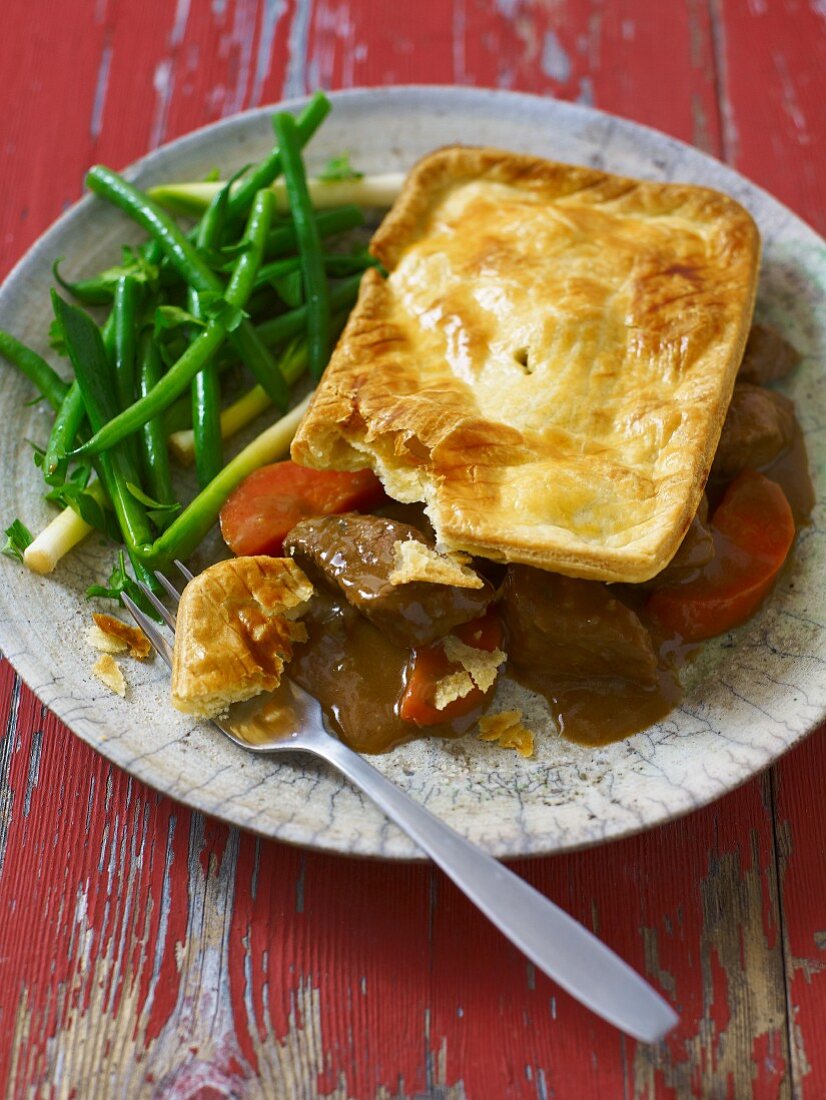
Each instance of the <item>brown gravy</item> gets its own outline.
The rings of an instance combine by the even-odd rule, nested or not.
[[[562,736],[577,743],[595,746],[622,739],[665,717],[679,702],[683,693],[677,672],[700,646],[682,646],[677,638],[661,636],[645,616],[645,604],[657,581],[641,586],[607,586],[584,582],[572,582],[533,570],[525,600],[535,621],[541,618],[542,588],[557,586],[547,602],[559,599],[560,581],[571,605],[554,655],[553,622],[548,628],[549,645],[520,650],[518,637],[506,638],[505,649],[511,654],[506,673],[519,683],[545,697]],[[473,727],[489,701],[455,721],[421,728],[399,718],[398,705],[407,681],[411,650],[392,642],[340,594],[318,587],[305,621],[309,640],[296,646],[288,674],[319,700],[327,717],[344,742],[361,753],[382,753],[418,736],[459,737]],[[783,487],[799,527],[807,522],[814,500],[803,438],[799,428],[791,446],[761,471]],[[256,717],[237,730],[252,741],[268,740],[290,729],[289,699],[276,692]],[[636,613],[651,637],[645,636],[646,655],[637,664],[629,651],[639,641],[629,609]],[[424,527],[416,506],[393,506],[393,517]],[[726,486],[710,484],[708,490],[713,509]],[[589,651],[599,675],[584,675]],[[577,646],[584,652],[582,667],[577,667]],[[498,583],[502,573],[492,566],[491,577]],[[507,630],[507,607],[500,603]],[[697,574],[687,571],[685,581]]]
[[[429,727],[424,732],[398,716],[397,703],[405,687],[410,651],[395,645],[342,598],[321,592],[312,601],[309,614],[303,619],[308,631],[308,641],[296,647],[288,673],[298,684],[316,697],[344,742],[359,752],[372,753],[384,752],[423,733],[443,737],[459,737],[479,718],[482,708],[451,722]]]
[[[406,683],[410,650],[394,644],[342,597],[321,591],[312,601],[310,614],[305,619],[309,640],[296,648],[289,675],[319,700],[326,714],[343,741],[359,752],[380,753],[418,736],[459,737],[475,724],[484,706],[455,721],[421,729],[398,717],[397,705]],[[509,661],[507,675],[546,698],[561,735],[573,742],[596,746],[622,739],[662,719],[679,703],[682,693],[678,671],[699,647],[682,645],[675,638],[658,636],[651,623],[645,621],[644,604],[653,587],[649,584],[643,589],[617,585],[617,603],[634,609],[651,632],[657,666],[649,676],[638,679],[606,675],[591,677],[559,674],[535,658],[528,667]],[[762,471],[782,486],[790,502],[798,526],[806,522],[814,501],[802,435],[798,432],[792,446]],[[595,612],[586,588],[580,612],[583,624]],[[396,509],[397,514],[417,522],[410,510]],[[723,487],[709,486],[713,504]]]

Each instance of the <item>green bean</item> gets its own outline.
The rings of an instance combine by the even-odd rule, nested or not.
[[[52,273],[57,283],[83,305],[92,306],[104,305],[112,302],[119,279],[126,275],[131,276],[144,285],[148,281],[146,245],[138,253],[140,260],[111,267],[91,277],[71,282],[63,278],[59,270],[60,259],[52,265]],[[179,277],[168,270],[159,270],[157,276],[158,282],[166,286],[170,285]],[[150,263],[156,266],[160,259],[160,253]]]
[[[307,329],[308,307],[305,305],[264,322],[257,326],[256,330],[259,337],[268,347],[276,347],[297,334]],[[336,311],[352,307],[357,298],[362,275],[359,273],[341,281],[330,289],[330,309]]]
[[[191,419],[194,443],[196,474],[199,487],[203,488],[220,470],[223,464],[223,444],[220,427],[220,390],[217,368],[214,363],[210,363],[195,375],[191,388]],[[219,246],[227,218],[227,207],[232,179],[214,197],[197,227],[197,247],[202,251]],[[187,293],[189,309],[196,317],[200,317],[200,304],[197,293],[191,290]]]
[[[322,257],[326,273],[332,278],[339,278],[358,273],[362,273],[370,267],[380,268],[380,262],[364,250],[357,253],[324,253]]]
[[[220,470],[223,463],[223,447],[220,426],[220,391],[217,366],[210,361],[192,380],[190,397],[191,407],[191,422],[194,440],[196,475],[199,488],[203,488]],[[189,307],[194,316],[201,318],[201,308],[198,294],[190,290],[188,294]],[[203,239],[208,239],[205,231]]]
[[[322,258],[326,274],[334,278],[339,278],[362,273],[369,267],[378,265],[378,261],[365,253],[356,254],[342,253],[323,253]],[[271,262],[259,269],[255,284],[256,291],[272,286],[278,281],[301,270],[301,262],[299,257],[290,257]],[[263,298],[259,304],[263,304]]]
[[[225,294],[225,300],[234,307],[243,309],[255,284],[255,278],[260,265],[274,207],[274,198],[271,191],[265,189],[258,192],[253,203],[243,240],[246,246],[236,261]],[[247,320],[245,333],[241,333],[239,325],[238,335],[243,337],[243,347],[240,341],[234,343],[235,350],[242,353],[242,358],[275,405],[283,412],[289,404],[288,389],[277,363],[252,326]]]
[[[281,161],[280,150],[276,148],[261,162],[257,165],[232,193],[228,207],[227,214],[230,219],[236,219],[245,215],[257,192],[263,188],[270,186],[281,172]],[[316,92],[298,118],[296,123],[299,134],[299,142],[302,148],[311,138],[331,109],[331,104],[323,92]],[[143,258],[151,263],[159,263],[164,252],[157,239],[152,239],[142,250]],[[191,239],[195,240],[197,236],[197,228],[191,233]],[[195,214],[201,211],[193,209],[188,213]]]
[[[70,385],[65,398],[57,413],[50,435],[43,462],[44,480],[50,485],[58,485],[64,483],[68,461],[68,454],[73,447],[86,415],[86,410],[79,384],[76,379]]]
[[[53,308],[64,335],[68,351],[84,401],[92,431],[99,431],[117,411],[108,361],[99,329],[84,311],[63,301],[56,292],[52,291]],[[101,479],[112,502],[127,548],[132,550],[151,541],[151,532],[144,508],[129,491],[127,484],[137,482],[137,475],[126,453],[119,449],[100,456],[96,465]]]
[[[205,262],[171,217],[144,194],[113,172],[101,166],[94,166],[87,175],[87,184],[96,193],[119,207],[155,237],[172,263],[190,287],[201,292],[209,292],[221,296],[224,291],[221,281]],[[285,385],[277,369],[277,365],[257,336],[253,327],[245,318],[230,335],[230,341],[242,360],[252,371],[279,408],[286,408],[288,397]]]
[[[232,459],[212,482],[194,498],[151,547],[144,548],[141,555],[144,562],[162,570],[173,557],[185,558],[194,551],[218,518],[219,511],[234,488],[255,469],[282,456],[289,448],[290,441],[306,408],[306,401],[271,425]]]
[[[220,293],[222,288],[219,280],[198,254],[196,249],[171,217],[144,194],[117,174],[100,165],[90,168],[86,178],[87,184],[92,191],[121,209],[155,238],[172,264],[187,284],[200,291],[212,291]]]
[[[139,286],[135,279],[129,276],[124,276],[117,281],[113,306],[114,344],[114,378],[120,409],[126,408],[135,400],[135,373],[137,322],[137,314],[139,299]]]
[[[199,488],[203,489],[219,473],[223,466],[223,443],[221,429],[220,385],[217,366],[213,363],[196,375],[192,387],[192,427],[194,439],[196,476]]]
[[[145,479],[149,494],[161,504],[172,504],[175,500],[171,480],[166,432],[161,417],[155,417],[145,423],[141,431],[142,454]],[[160,358],[150,330],[145,328],[139,337],[138,354],[138,384],[141,397],[146,397],[160,380],[162,373]]]
[[[297,143],[295,121],[289,113],[281,112],[274,117],[274,126],[278,138],[285,181],[291,211],[296,229],[303,272],[307,310],[307,329],[310,373],[316,381],[320,378],[328,361],[330,342],[330,313],[329,290],[321,252],[321,240],[313,214],[303,163]]]
[[[254,170],[240,183],[231,196],[229,206],[229,217],[237,217],[245,214],[259,191],[270,186],[283,170],[283,157],[281,149],[277,148]],[[296,140],[300,149],[304,147],[329,113],[331,104],[323,92],[316,92],[294,123],[296,130]]]
[[[306,307],[303,306],[258,325],[256,331],[264,343],[271,349],[279,348],[293,337],[304,332],[306,328]],[[164,429],[167,434],[191,428],[191,402],[188,397],[181,397],[170,404],[163,414]],[[332,310],[349,312],[357,298],[361,277],[359,273],[332,286],[330,300]],[[287,383],[291,384],[295,380],[285,365],[282,357],[280,361]],[[219,372],[232,364],[220,354],[217,361]]]
[[[336,209],[318,212],[314,216],[320,237],[324,238],[360,227],[364,224],[364,216],[360,208],[354,205],[347,205]],[[271,258],[280,256],[295,250],[298,244],[296,230],[292,224],[270,230],[265,249],[265,258]]]
[[[184,395],[169,405],[162,415],[161,419],[164,431],[167,436],[174,432],[191,428],[191,400],[189,395]]]
[[[138,430],[150,420],[160,415],[190,384],[195,375],[207,364],[227,337],[226,326],[218,319],[212,319],[196,339],[160,379],[153,389],[124,410],[98,425],[91,439],[73,453],[73,457],[99,454]]]
[[[227,211],[229,196],[229,191],[232,180],[213,197],[196,228],[196,244],[199,249],[217,248],[220,244],[227,218]]]
[[[271,191],[264,189],[256,194],[245,233],[242,239],[246,247],[239,256],[235,264],[225,295],[226,300],[232,305],[243,310],[256,283],[256,278],[262,262],[265,245],[274,209],[274,197]]]
[[[290,257],[274,261],[259,268],[255,284],[255,289],[270,286],[273,281],[292,274],[301,269],[301,262],[299,257]]]
[[[101,335],[109,363],[114,363],[115,349],[115,315],[114,310],[110,310],[108,316],[101,329]]]
[[[61,379],[57,373],[40,355],[7,332],[0,330],[0,354],[29,379],[56,412],[59,411],[70,386]]]
[[[56,260],[52,267],[53,277],[62,288],[68,292],[78,301],[85,305],[102,305],[111,302],[116,282],[103,273],[87,279],[70,282],[63,278],[59,271],[60,260]]]
[[[127,547],[127,552],[137,581],[144,585],[158,595],[163,595],[164,591],[151,568],[142,560],[141,553],[146,553],[148,546],[133,550]],[[142,609],[153,618],[160,620],[160,616],[146,600]],[[137,598],[135,602],[141,602]]]

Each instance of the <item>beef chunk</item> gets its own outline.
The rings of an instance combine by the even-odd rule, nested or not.
[[[754,325],[750,333],[738,375],[738,381],[761,385],[765,385],[785,376],[799,364],[800,356],[794,347],[773,330],[761,325]]]
[[[652,684],[656,682],[658,662],[650,635],[636,614],[612,595],[608,587],[600,582],[573,579],[520,565],[510,565],[503,585],[501,609],[506,630],[508,657],[519,671],[524,670],[539,678],[580,679],[619,679]]]
[[[735,387],[712,468],[712,477],[721,480],[730,480],[745,468],[759,468],[769,463],[792,442],[795,428],[794,404],[783,395],[756,385],[738,382]]]
[[[453,627],[481,616],[494,595],[492,586],[485,580],[477,589],[419,580],[393,584],[389,579],[397,564],[395,545],[411,539],[428,546],[427,538],[413,526],[392,519],[369,515],[347,514],[308,519],[297,524],[285,541],[285,553],[293,557],[313,580],[341,592],[351,604],[396,644],[407,648],[429,644],[450,631]]]

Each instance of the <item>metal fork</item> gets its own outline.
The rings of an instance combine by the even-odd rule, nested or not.
[[[659,1040],[679,1022],[671,1006],[641,977],[587,929],[502,864],[466,840],[387,779],[364,758],[347,747],[327,730],[319,702],[293,682],[286,680],[298,728],[275,742],[251,743],[234,731],[230,722],[213,722],[230,740],[249,751],[262,754],[298,751],[317,755],[339,770],[397,824],[536,966],[595,1013],[636,1038],[650,1043]],[[124,593],[123,601],[162,659],[171,667],[173,650],[160,628]],[[174,633],[176,618],[146,586],[141,589]],[[158,580],[177,604],[180,594],[166,577],[157,572]],[[175,563],[187,580],[193,575],[179,562]]]

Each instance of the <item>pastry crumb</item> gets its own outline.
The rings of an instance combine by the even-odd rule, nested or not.
[[[506,658],[506,654],[501,649],[485,650],[466,644],[454,635],[447,635],[444,640],[444,652],[450,661],[460,665],[469,675],[476,687],[485,693],[492,687],[497,677],[499,668]]]
[[[100,627],[93,623],[88,628],[86,636],[87,645],[101,653],[118,654],[126,653],[129,648],[126,642],[103,631]]]
[[[479,737],[483,740],[489,742],[497,742],[501,748],[514,748],[522,757],[529,758],[533,756],[534,748],[534,734],[522,724],[522,711],[514,710],[483,716],[479,721]]]
[[[461,670],[450,673],[438,681],[434,687],[433,707],[439,711],[443,710],[451,703],[469,694],[475,687],[473,680],[466,670]]]
[[[120,648],[101,649],[105,652],[124,652],[128,650],[129,656],[141,660],[149,659],[154,652],[148,638],[138,626],[128,624],[111,615],[103,613],[92,613],[94,626],[109,642],[113,646],[118,644]],[[95,644],[90,638],[90,644]],[[103,648],[97,644],[96,648]]]
[[[92,668],[93,674],[105,685],[116,694],[124,699],[126,692],[126,681],[121,668],[110,653],[103,653]]]
[[[443,554],[414,539],[396,542],[393,548],[394,554],[394,567],[388,578],[392,586],[418,581],[450,585],[456,587],[478,589],[483,587],[484,581],[475,571],[467,567],[462,560],[465,556]]]
[[[485,650],[466,644],[453,634],[449,634],[442,639],[442,644],[445,655],[455,668],[435,684],[433,705],[438,710],[443,710],[451,703],[470,694],[476,688],[486,694],[496,681],[499,668],[506,659],[506,655],[501,649]]]

